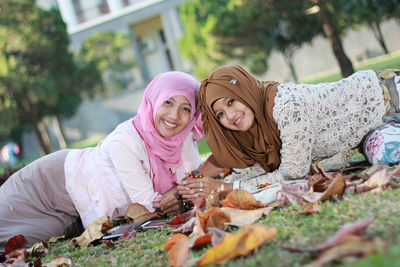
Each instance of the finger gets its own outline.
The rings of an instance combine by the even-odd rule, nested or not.
[[[180,205],[177,205],[173,206],[167,209],[167,211],[166,209],[164,213],[168,214],[168,215],[172,214],[176,214],[180,213],[181,209],[181,206]]]
[[[182,195],[182,198],[186,200],[192,200],[194,198],[200,196],[196,193],[194,194],[192,194]]]

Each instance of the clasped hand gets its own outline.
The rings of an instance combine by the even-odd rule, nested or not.
[[[225,191],[230,189],[228,184],[214,179],[209,177],[199,178],[189,178],[187,177],[181,181],[176,182],[178,184],[177,188],[179,195],[181,195],[183,199],[191,199],[198,196],[207,197],[213,192],[218,191]]]

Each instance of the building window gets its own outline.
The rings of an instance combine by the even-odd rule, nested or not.
[[[110,11],[106,0],[73,0],[73,3],[76,14],[78,18],[79,23],[80,23],[91,20],[109,12]]]

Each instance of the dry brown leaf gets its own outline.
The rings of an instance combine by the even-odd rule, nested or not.
[[[6,242],[5,247],[5,254],[9,254],[10,253],[14,250],[23,248],[27,248],[28,242],[28,240],[23,235],[19,235],[11,238]]]
[[[45,263],[44,262],[43,267],[52,267],[65,266],[69,266],[73,263],[71,259],[64,257],[54,257],[49,263]]]
[[[218,208],[212,208],[207,210],[203,213],[198,215],[204,218],[205,224],[205,225],[204,229],[206,233],[208,227],[214,227],[219,228],[225,231],[227,227],[226,223],[229,223],[231,220],[230,216]]]
[[[43,241],[36,243],[31,247],[28,250],[29,255],[33,257],[42,257],[46,256],[49,252],[48,247],[48,245],[46,241]]]
[[[160,216],[158,214],[154,213],[150,213],[147,209],[147,208],[142,205],[138,203],[133,203],[129,205],[125,214],[125,216],[127,219],[129,218],[133,220],[135,222],[147,221],[148,220],[160,218]]]
[[[266,207],[265,206],[265,205],[257,201],[252,194],[242,189],[236,189],[227,195],[223,202],[222,206],[225,207],[237,208],[245,210],[249,210]]]
[[[97,219],[88,225],[87,229],[78,237],[73,239],[73,242],[81,247],[85,248],[91,243],[96,240],[100,239],[104,234],[106,231],[112,228],[112,224],[108,216],[106,215],[105,215]]]
[[[365,257],[377,252],[385,249],[388,245],[382,240],[377,238],[371,241],[365,240],[361,237],[357,236],[348,236],[339,244],[326,250],[319,255],[318,259],[307,266],[310,267],[321,267],[333,261],[349,256],[360,256]]]
[[[186,238],[180,238],[170,250],[169,257],[169,262],[171,266],[183,266],[187,259],[189,255],[190,247],[190,243],[188,239]]]
[[[346,184],[342,175],[340,172],[337,176],[331,183],[326,191],[322,193],[317,192],[313,192],[308,194],[303,194],[303,199],[309,202],[313,202],[322,201],[326,200],[332,196],[337,195],[341,196],[344,192],[346,188]]]
[[[321,206],[320,208],[319,202],[317,202],[310,205],[308,205],[304,211],[297,212],[295,215],[297,216],[304,215],[310,215],[315,213],[319,213],[321,210]]]
[[[235,257],[247,255],[251,251],[260,246],[266,241],[274,237],[277,233],[277,231],[268,227],[264,225],[247,225],[234,234],[227,234],[224,238],[221,243],[209,249],[198,262],[198,266],[202,266],[214,264],[224,264]]]
[[[344,224],[333,236],[329,238],[323,243],[314,248],[307,248],[303,249],[299,248],[284,248],[292,252],[315,252],[325,250],[337,245],[343,241],[343,240],[349,236],[361,235],[365,232],[367,228],[374,220],[373,218],[369,218],[360,221],[349,223]]]
[[[176,233],[172,235],[172,237],[167,240],[164,246],[164,250],[167,251],[169,251],[176,243],[176,242],[182,238],[184,238],[188,239],[188,236],[184,234],[180,233]]]
[[[252,224],[253,223],[257,220],[264,215],[269,213],[272,209],[272,207],[267,207],[258,209],[250,210],[243,210],[234,208],[224,207],[220,209],[225,213],[229,215],[231,220],[228,225],[232,225],[240,227],[246,225]]]
[[[208,231],[209,234],[211,234],[211,240],[212,246],[216,246],[218,244],[222,241],[226,234],[228,234],[228,233],[218,228],[209,228]]]

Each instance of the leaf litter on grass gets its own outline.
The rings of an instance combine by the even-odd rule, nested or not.
[[[193,225],[182,232],[187,236],[186,241],[178,240],[180,244],[172,255],[184,255],[181,257],[171,256],[170,264],[174,266],[180,266],[184,264],[218,264],[239,256],[244,256],[263,244],[268,239],[261,241],[250,241],[249,246],[244,249],[232,246],[222,246],[225,239],[233,239],[237,236],[246,235],[241,232],[248,228],[247,224],[253,224],[259,217],[268,215],[272,209],[287,207],[292,204],[299,204],[310,203],[310,208],[306,209],[304,214],[313,214],[319,212],[318,203],[332,197],[336,199],[344,194],[356,194],[368,192],[381,192],[388,188],[399,188],[400,167],[390,168],[386,166],[373,167],[377,169],[374,173],[369,169],[360,174],[346,175],[339,172],[326,174],[323,170],[311,177],[301,186],[289,186],[281,185],[280,191],[277,195],[277,201],[269,205],[264,205],[251,198],[246,192],[236,191],[231,192],[231,196],[212,194],[215,198],[213,202],[208,202],[204,199],[195,200],[200,204],[183,216],[174,218],[170,221],[172,225],[170,231],[176,230],[191,221]],[[321,264],[315,266],[322,266],[336,257],[346,257],[346,253],[343,252],[344,248],[348,250],[357,247],[366,248],[358,251],[353,249],[354,255],[365,256],[387,247],[387,242],[375,238],[365,239],[357,235],[351,235],[337,245],[321,251],[317,260],[312,264]],[[209,247],[202,255],[194,259],[190,257],[188,251],[205,245]],[[237,233],[227,232],[225,227],[230,224],[240,227]],[[222,207],[224,202],[230,203],[226,206],[232,206],[236,207]],[[170,247],[170,251],[176,246],[177,242]],[[253,240],[252,235],[248,234],[249,240]],[[273,232],[277,231],[264,225]],[[228,209],[236,209],[234,212]],[[269,238],[269,242],[275,242]],[[18,256],[14,259],[18,262]],[[211,255],[218,255],[218,257],[210,256]],[[220,248],[224,253],[219,252]]]

